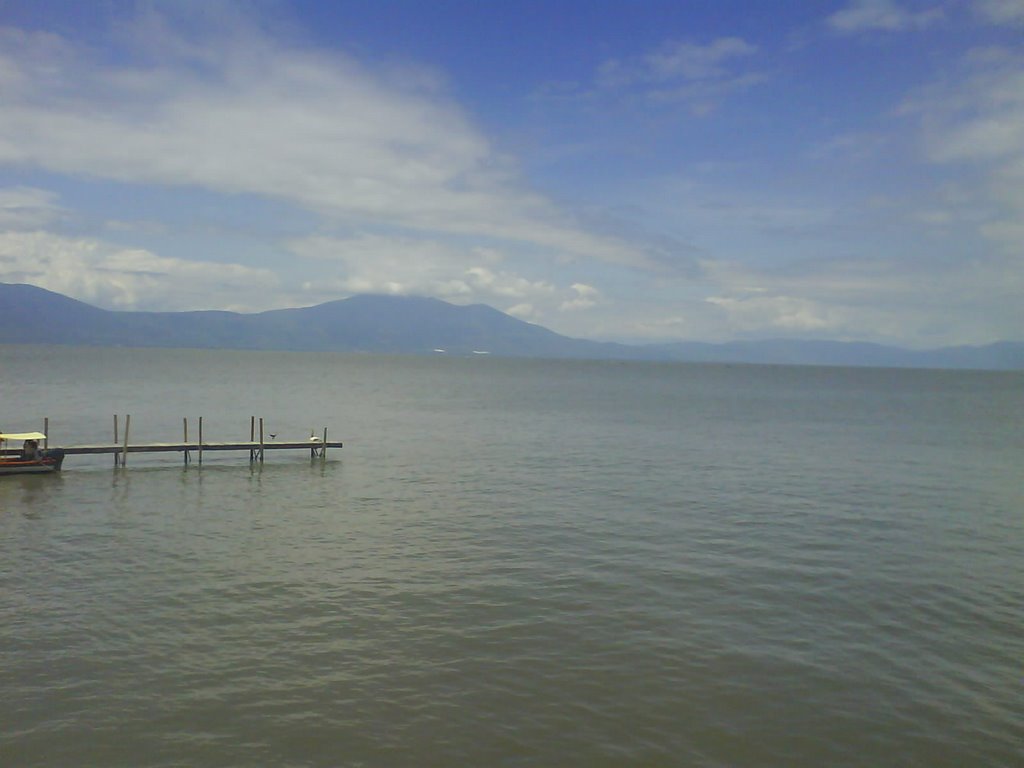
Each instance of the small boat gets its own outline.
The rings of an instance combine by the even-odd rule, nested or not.
[[[38,448],[39,440],[46,440],[46,435],[38,432],[27,432],[25,433],[0,433],[0,476],[14,474],[50,473],[60,471],[64,456],[64,451],[60,449],[47,450]],[[6,447],[9,442],[22,442],[21,450]]]

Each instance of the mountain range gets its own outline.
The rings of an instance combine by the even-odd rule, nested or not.
[[[912,350],[860,342],[781,340],[747,341],[716,344],[695,342],[643,345],[602,342],[566,337],[537,325],[524,322],[485,305],[456,306],[434,298],[362,295],[305,308],[282,309],[249,314],[222,311],[150,312],[104,310],[33,285],[0,283],[0,344],[57,344],[95,346],[268,349],[406,354],[492,355],[510,357],[684,361],[700,362],[1024,370],[1024,342],[1001,342],[984,346],[964,346],[927,350]]]

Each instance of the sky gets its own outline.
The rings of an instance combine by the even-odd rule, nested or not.
[[[779,338],[862,340],[919,348],[1024,339],[1024,0],[543,0],[269,0],[262,2],[0,0],[0,282],[34,284],[110,310],[258,310],[313,305],[366,292],[431,296],[457,304],[482,303],[572,337],[639,342]]]

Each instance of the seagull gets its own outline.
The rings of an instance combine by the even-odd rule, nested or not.
[[[268,433],[270,438],[273,439],[277,438],[276,437],[276,433]]]

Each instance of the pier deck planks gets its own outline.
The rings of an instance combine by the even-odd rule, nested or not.
[[[200,443],[193,442],[164,443],[121,444],[107,443],[102,444],[65,446],[60,448],[68,455],[139,453],[200,451]],[[342,448],[344,444],[340,441],[307,440],[303,441],[271,441],[262,443],[246,441],[240,442],[202,442],[202,451],[245,451],[303,449]],[[1,452],[4,455],[17,455],[20,449],[6,449]]]

